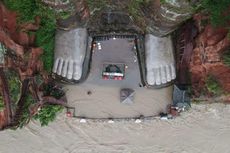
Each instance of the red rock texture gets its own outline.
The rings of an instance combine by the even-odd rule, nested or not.
[[[5,117],[6,115],[5,116],[5,111],[0,111],[0,129],[2,129],[7,122]]]
[[[0,4],[0,26],[6,29],[8,29],[8,32],[11,34],[15,33],[16,29],[16,17],[17,17],[16,13],[8,10],[3,6],[5,5]]]
[[[230,68],[223,64],[218,64],[216,65],[210,65],[210,67],[208,69],[210,74],[216,78],[224,89],[226,91],[230,92]]]
[[[13,51],[18,55],[22,57],[23,53],[24,55],[25,48],[27,48],[33,44],[35,39],[34,35],[28,35],[27,31],[36,31],[39,27],[40,22],[40,18],[38,17],[35,18],[35,23],[26,23],[21,25],[17,25],[16,22],[16,17],[17,17],[16,13],[8,10],[5,7],[1,2],[0,5],[0,42],[1,42],[9,49]]]
[[[29,35],[28,32],[30,31],[34,31],[38,30],[40,22],[40,18],[36,17],[34,23],[25,23],[19,26],[16,21],[17,13],[7,10],[4,5],[0,1],[0,42],[3,43],[6,48],[11,51],[16,55],[16,58],[21,60],[15,60],[7,57],[4,67],[11,68],[15,70],[19,73],[20,79],[22,81],[27,77],[31,77],[35,74],[41,71],[43,67],[42,63],[39,58],[43,51],[41,48],[34,48],[35,35]],[[3,68],[1,68],[0,76],[0,95],[2,95],[4,100],[4,106],[5,106],[4,110],[0,112],[0,129],[4,128],[11,123],[12,119],[12,112],[11,108],[7,108],[7,106],[11,106],[11,101],[9,97],[7,101],[5,97],[9,96],[8,86],[7,83],[4,79],[4,75]],[[29,58],[25,57],[25,53]]]
[[[230,40],[227,34],[228,34],[228,29],[222,28],[216,28],[212,26],[209,24],[203,27],[202,28],[200,23],[203,17],[199,16],[195,16],[194,19],[199,30],[199,34],[195,41],[195,46],[193,50],[193,54],[191,59],[190,66],[191,78],[193,90],[195,94],[195,96],[199,96],[201,92],[201,91],[205,89],[205,81],[209,75],[210,75],[214,76],[226,92],[230,93],[230,69],[228,66],[224,65],[221,58],[224,51],[226,51],[230,46]]]

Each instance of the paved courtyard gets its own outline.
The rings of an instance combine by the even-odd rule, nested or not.
[[[141,82],[139,66],[137,59],[136,52],[133,39],[121,39],[117,38],[103,41],[96,41],[96,45],[93,50],[92,57],[91,65],[89,75],[85,82],[75,85],[68,85],[64,87],[67,93],[68,102],[70,106],[75,107],[75,115],[78,116],[94,118],[112,118],[133,117],[137,117],[141,115],[145,116],[149,116],[156,115],[160,112],[165,110],[167,105],[171,103],[172,97],[172,86],[160,89],[148,89],[141,86]],[[125,76],[124,80],[103,80],[102,75],[103,63],[122,63],[126,65]],[[135,91],[133,104],[122,104],[120,101],[120,90],[123,88],[130,88]]]

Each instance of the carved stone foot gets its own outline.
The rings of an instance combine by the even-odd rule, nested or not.
[[[68,31],[58,30],[56,34],[55,47],[55,62],[53,68],[53,73],[63,77],[64,79],[73,80],[80,80],[82,75],[82,68],[86,53],[88,42],[88,37],[87,30],[84,28],[77,28],[79,29],[75,29]]]
[[[146,75],[147,83],[152,86],[157,85],[157,86],[162,85],[163,85],[170,82],[176,78],[175,67],[175,62],[173,52],[173,47],[171,37],[156,37],[148,33],[145,37],[145,42],[146,62],[146,71],[147,69]]]

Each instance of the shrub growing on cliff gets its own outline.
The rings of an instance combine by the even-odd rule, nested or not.
[[[4,126],[13,128],[22,127],[33,117],[40,121],[42,125],[47,125],[49,121],[53,121],[58,112],[64,107],[55,105],[60,105],[67,101],[65,100],[61,101],[63,102],[55,103],[58,100],[59,96],[64,96],[59,94],[59,90],[56,91],[56,86],[48,76],[44,75],[38,79],[40,73],[45,74],[40,65],[39,69],[37,69],[36,64],[42,62],[38,59],[40,59],[40,54],[33,54],[34,60],[33,58],[29,58],[32,52],[28,52],[29,56],[25,54],[21,61],[17,56],[9,55],[9,60],[13,63],[16,70],[15,73],[21,75],[20,70],[24,70],[28,69],[28,66],[31,66],[31,74],[26,73],[21,78],[25,78],[22,80],[20,80],[18,76],[12,73],[3,72],[1,71],[2,76],[0,77],[6,76],[6,82],[9,82],[5,86],[0,88],[8,89],[8,87],[10,91],[6,94],[10,96],[10,100],[3,99],[5,98],[0,96],[0,107],[4,107],[3,104],[3,100],[12,107],[7,112],[13,112],[12,119],[8,122],[6,122]],[[36,0],[4,0],[4,1],[8,8],[17,12],[18,14],[17,23],[18,21],[18,30],[24,30],[20,28],[20,24],[23,23],[33,22],[35,16],[41,16],[40,28],[37,32],[31,31],[27,33],[35,33],[36,37],[36,43],[30,46],[31,47],[37,46],[34,48],[40,47],[44,49],[43,59],[43,63],[46,70],[50,70],[52,65],[54,42],[54,37],[56,26],[55,14],[51,9],[47,8],[40,4],[40,1]],[[42,88],[48,83],[53,83],[53,86],[44,89]],[[5,64],[7,65],[4,67],[10,69],[10,65]],[[38,112],[39,108],[41,108],[38,114],[34,117],[34,115]],[[20,90],[21,82],[22,81],[22,90]],[[28,48],[25,44],[24,49]],[[20,64],[16,63],[20,60]],[[43,97],[46,96],[47,100]],[[52,100],[54,98],[54,103]],[[7,30],[7,28],[3,30]]]
[[[5,72],[8,85],[10,94],[10,97],[13,103],[12,107],[15,107],[20,97],[21,81],[20,83],[19,77],[15,71],[11,70],[8,70]],[[4,104],[2,95],[0,95],[0,111],[4,108]]]
[[[53,105],[47,104],[40,108],[40,109],[37,114],[36,113],[33,117],[32,115],[32,119],[38,120],[40,122],[41,126],[45,126],[49,124],[50,122],[54,121],[56,117],[64,108],[63,106],[57,105]],[[28,94],[26,97],[25,102],[25,104],[23,108],[22,107],[23,111],[21,118],[20,119],[20,124],[17,126],[20,128],[24,127],[29,121],[31,118],[30,113],[28,108],[32,105],[30,104],[34,104],[37,102],[33,99],[32,95]],[[51,86],[46,86],[45,89],[45,94],[47,94],[56,98],[61,98],[64,94],[62,91],[53,89],[53,87]]]
[[[225,64],[230,67],[230,48],[228,51],[224,53],[223,58],[223,60],[224,64]]]
[[[129,5],[128,8],[129,13],[135,18],[138,18],[140,15],[140,9],[142,4],[144,4],[145,0],[131,0]]]
[[[4,0],[4,4],[10,9],[16,11],[19,15],[18,22],[21,23],[31,21],[33,21],[36,16],[40,16],[41,18],[41,22],[39,30],[36,33],[36,45],[42,48],[43,48],[44,52],[42,57],[44,64],[44,69],[48,71],[51,71],[52,66],[53,62],[54,39],[56,26],[55,12],[48,8],[43,6],[39,1],[35,0]]]
[[[21,83],[19,79],[19,77],[16,72],[15,72],[11,70],[12,71],[9,71],[6,73],[7,77],[7,79],[9,86],[11,100],[15,103],[19,100],[20,96],[20,93]]]
[[[3,98],[0,94],[0,112],[4,107]]]
[[[22,22],[33,21],[33,20],[35,16],[36,11],[38,8],[36,4],[36,1],[34,0],[3,0],[4,4],[10,9],[15,11],[20,14],[20,18],[19,21]]]
[[[41,126],[45,126],[49,124],[47,123],[54,121],[55,117],[56,119],[57,112],[59,112],[63,110],[63,107],[58,105],[47,105],[43,107],[34,117],[34,119],[39,120],[39,121],[41,124]]]
[[[230,0],[201,0],[201,5],[210,15],[211,23],[216,26],[226,26],[227,23],[230,19],[230,15],[228,11],[229,11],[230,5]]]
[[[42,127],[43,126],[48,125],[48,123],[54,121],[55,117],[56,119],[57,113],[58,112],[59,112],[63,110],[63,106],[57,105],[44,105],[44,107],[42,107],[39,111],[33,118],[40,121]],[[44,95],[48,96],[52,96],[58,99],[59,99],[64,96],[65,93],[61,90],[54,88],[53,84],[49,84],[44,86]]]
[[[220,96],[223,92],[223,91],[220,85],[217,81],[214,76],[209,75],[206,81],[206,86],[209,92],[211,93],[215,96]]]
[[[96,0],[98,1],[94,0],[86,0],[90,10],[92,12],[96,10],[99,10],[105,7],[107,4],[106,0]]]

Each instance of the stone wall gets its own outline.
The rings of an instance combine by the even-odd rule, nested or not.
[[[144,6],[142,10],[146,19],[146,25],[147,23],[146,31],[153,34],[157,36],[163,36],[168,34],[173,31],[182,23],[192,16],[193,12],[192,7],[192,3],[191,3],[187,0],[166,0],[162,2],[159,1],[161,0],[155,0],[157,1],[152,1]]]

